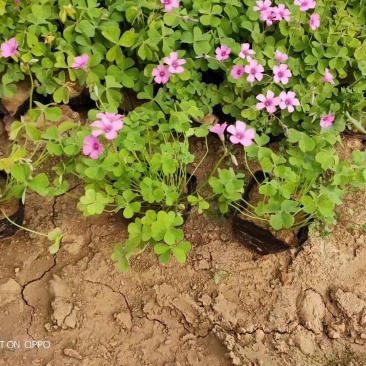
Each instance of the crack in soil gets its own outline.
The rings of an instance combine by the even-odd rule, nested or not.
[[[168,329],[167,323],[166,325],[163,321],[162,321],[156,318],[149,318],[148,315],[143,312],[144,314],[144,316],[135,316],[139,319],[144,319],[144,318],[150,321],[156,322],[160,324],[164,329],[164,330]]]
[[[28,285],[42,280],[46,274],[50,272],[56,265],[57,261],[57,254],[56,254],[53,259],[53,264],[37,278],[29,281],[22,285],[20,286],[22,287],[21,294],[22,299],[25,304],[32,309],[30,320],[30,321],[26,329],[26,331],[29,337],[30,337],[34,340],[33,336],[29,333],[29,329],[31,328],[33,321],[34,315],[36,308],[28,302],[25,295],[25,291]]]
[[[111,286],[102,282],[96,281],[92,281],[85,278],[84,279],[84,280],[90,283],[104,286],[111,290],[113,292],[123,297],[132,319],[134,318],[133,311],[128,301],[126,296],[121,292],[116,290]]]

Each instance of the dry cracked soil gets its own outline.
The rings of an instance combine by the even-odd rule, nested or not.
[[[185,265],[173,262],[160,266],[155,255],[149,250],[133,261],[130,271],[121,274],[110,259],[114,244],[125,239],[127,225],[119,215],[106,214],[98,218],[84,218],[76,208],[77,196],[83,189],[75,183],[69,194],[51,200],[31,194],[27,197],[25,226],[45,233],[60,226],[65,236],[58,254],[49,255],[47,239],[21,230],[14,237],[0,241],[0,366],[55,366],[227,366],[232,365],[295,366],[366,366],[366,234],[361,227],[366,221],[366,200],[362,192],[349,196],[338,210],[339,222],[330,235],[325,237],[313,229],[304,250],[260,257],[250,252],[233,236],[230,220],[220,222],[217,218],[200,216],[193,210],[185,226],[186,237],[191,241],[193,248]],[[48,347],[30,347],[32,341],[43,341]],[[357,143],[349,139],[345,145],[352,150]],[[17,341],[22,346],[13,348],[9,341]]]

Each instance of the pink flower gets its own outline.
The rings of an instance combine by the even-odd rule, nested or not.
[[[310,16],[309,24],[312,30],[315,30],[320,27],[320,15],[315,13],[314,13]]]
[[[237,144],[239,143],[243,145],[244,146],[249,146],[253,144],[253,140],[255,135],[255,130],[253,129],[246,129],[246,125],[244,122],[240,121],[236,121],[235,127],[234,125],[230,125],[227,129],[227,131],[233,136],[230,136],[230,140],[233,144]]]
[[[291,13],[290,10],[287,9],[284,4],[280,4],[276,7],[274,7],[273,6],[272,11],[275,15],[275,20],[276,20],[280,21],[284,19],[288,22],[290,21],[290,17]]]
[[[171,52],[169,57],[165,57],[164,60],[164,62],[168,65],[169,65],[168,71],[171,73],[182,73],[184,72],[184,68],[180,65],[184,65],[186,62],[186,60],[184,59],[178,59],[178,53],[176,52]]]
[[[92,131],[92,136],[96,137],[104,133],[106,139],[111,140],[115,139],[117,136],[117,132],[122,129],[123,125],[123,117],[125,116],[119,114],[111,113],[105,112],[107,113],[98,113],[96,117],[100,119],[100,121],[95,121],[90,125],[98,128]]]
[[[234,79],[238,79],[243,76],[245,68],[243,67],[245,66],[238,65],[234,65],[231,71],[231,75]]]
[[[172,12],[173,8],[178,8],[179,6],[179,0],[160,0],[163,5],[164,3],[165,9],[165,11],[170,12]]]
[[[217,47],[215,51],[216,55],[216,59],[219,61],[228,59],[231,52],[231,51],[232,50],[225,45],[220,46],[222,47]]]
[[[277,50],[275,52],[275,58],[277,63],[280,63],[288,60],[288,55]]]
[[[247,81],[253,83],[256,78],[260,82],[263,78],[264,67],[263,66],[258,64],[258,61],[254,60],[252,60],[249,65],[246,65],[245,68],[244,67],[246,73],[250,75],[247,77]]]
[[[322,128],[326,128],[331,126],[333,123],[335,119],[335,118],[332,114],[328,114],[324,116],[323,116],[320,121],[320,125]]]
[[[102,154],[104,150],[97,137],[91,136],[87,136],[84,140],[83,150],[83,154],[87,156],[89,155],[91,159],[96,159],[98,158],[100,154]]]
[[[280,65],[275,65],[273,68],[274,77],[273,78],[274,82],[278,83],[287,84],[289,81],[289,79],[292,75],[291,71],[289,70],[287,65],[286,64],[282,64]]]
[[[248,43],[245,43],[241,44],[241,52],[239,53],[239,57],[243,59],[247,59],[249,63],[251,61],[252,61],[251,55],[255,54],[255,51],[250,49],[250,44]]]
[[[221,141],[224,141],[224,132],[227,126],[227,122],[225,122],[222,124],[217,123],[209,129],[210,132],[215,133],[218,135]]]
[[[1,51],[2,57],[7,58],[17,54],[18,50],[17,49],[18,47],[18,43],[15,38],[12,38],[8,40],[8,41],[1,44]]]
[[[300,11],[302,11],[304,12],[310,9],[314,9],[316,6],[316,1],[312,0],[295,0],[294,3],[296,5],[300,6]]]
[[[15,0],[15,3],[18,3],[16,4],[20,3],[20,0]]]
[[[168,82],[171,75],[171,74],[168,69],[166,69],[164,65],[158,65],[154,70],[153,68],[152,74],[154,77],[155,82],[158,83],[166,84]]]
[[[271,6],[272,4],[270,0],[263,0],[265,1],[258,0],[260,1],[256,1],[257,6],[253,7],[253,10],[258,11],[264,11],[268,10]]]
[[[74,61],[71,66],[73,68],[77,69],[81,69],[86,70],[87,68],[87,64],[89,60],[89,56],[87,54],[83,54],[83,55],[75,57],[74,60]]]
[[[271,26],[276,19],[276,15],[273,11],[272,12],[273,8],[270,8],[264,11],[261,11],[260,15],[260,19],[264,21],[266,21],[266,25],[269,26]]]
[[[294,106],[299,106],[300,104],[299,100],[296,98],[296,94],[295,93],[290,91],[286,93],[285,91],[281,92],[279,96],[281,100],[279,104],[279,106],[281,109],[285,109],[287,108],[290,113],[294,112]]]
[[[323,78],[322,79],[323,82],[328,82],[332,84],[334,84],[334,79],[332,74],[330,73],[328,68],[325,69],[325,74]]]
[[[256,98],[261,102],[256,104],[256,106],[257,110],[261,110],[266,107],[267,112],[270,113],[274,113],[276,110],[276,106],[278,106],[281,100],[279,97],[274,97],[274,92],[270,91],[268,91],[266,96],[265,97],[263,94],[259,94]]]

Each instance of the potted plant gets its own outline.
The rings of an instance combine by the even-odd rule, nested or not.
[[[271,149],[265,145],[269,138],[264,135],[256,138],[257,143],[245,148],[244,155],[257,160],[262,170],[253,174],[248,165],[246,172],[250,180],[244,195],[238,198],[238,194],[242,193],[242,187],[239,183],[242,175],[231,170],[219,170],[219,177],[212,178],[209,182],[221,204],[222,212],[227,212],[230,206],[235,209],[234,228],[239,237],[243,239],[243,244],[261,254],[275,253],[302,245],[307,238],[307,227],[312,220],[329,230],[329,225],[335,223],[336,218],[335,207],[342,203],[342,196],[354,188],[365,187],[366,183],[366,152],[356,151],[351,156],[352,161],[340,161],[335,145],[341,139],[327,129],[321,134],[310,136],[305,133],[290,129],[288,139]],[[226,176],[226,181],[223,185],[223,176]],[[228,195],[229,181],[231,189]]]
[[[0,239],[6,238],[13,235],[18,231],[19,227],[11,223],[13,222],[18,225],[22,225],[24,218],[24,205],[22,201],[12,196],[11,191],[11,178],[4,170],[0,170]]]
[[[178,134],[166,118],[162,111],[147,109],[143,106],[137,108],[126,116],[115,113],[96,111],[91,111],[90,116],[93,121],[89,126],[80,126],[74,129],[74,133],[60,141],[60,147],[66,159],[55,169],[60,172],[74,172],[85,184],[85,193],[80,198],[78,206],[85,216],[99,215],[103,212],[121,212],[124,218],[131,221],[128,227],[129,237],[126,243],[117,245],[113,258],[119,261],[119,269],[126,269],[129,257],[144,250],[148,243],[152,244],[161,261],[166,262],[173,253],[179,262],[185,261],[185,254],[190,247],[188,243],[183,241],[183,232],[180,227],[183,223],[191,206],[197,203],[192,197],[196,197],[196,179],[193,172],[188,169],[195,157],[189,150],[189,136],[194,135],[203,136],[209,134],[206,124]],[[66,155],[67,147],[71,153]]]

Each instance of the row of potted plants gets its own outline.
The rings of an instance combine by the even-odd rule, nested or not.
[[[16,91],[16,82],[28,77],[31,83],[29,119],[13,122],[9,135],[14,142],[9,157],[0,160],[0,168],[9,174],[2,199],[19,198],[24,202],[28,189],[50,198],[68,191],[68,176],[75,175],[85,183],[85,191],[77,207],[87,216],[120,211],[130,221],[128,241],[117,245],[113,256],[122,270],[128,267],[130,257],[152,245],[161,262],[167,262],[172,255],[181,263],[192,246],[186,241],[181,227],[186,213],[194,206],[200,215],[216,206],[223,216],[235,212],[234,229],[240,237],[249,232],[259,240],[244,238],[243,242],[264,255],[300,245],[307,239],[305,229],[311,221],[327,232],[336,221],[335,209],[346,193],[365,186],[365,152],[355,151],[350,160],[341,161],[335,146],[341,141],[340,133],[346,128],[362,130],[366,70],[365,15],[359,2],[301,1],[235,1],[106,1],[102,3],[44,0],[30,4],[22,0],[18,3],[8,2],[3,13],[0,70],[2,77],[0,97],[11,97]],[[96,105],[88,114],[89,123],[60,122],[60,110],[54,103],[69,103],[70,86],[76,83],[84,87]],[[196,182],[193,162],[200,166],[191,147],[192,138],[202,138],[208,150],[213,137],[222,143],[221,153],[206,182]],[[124,115],[121,107],[125,88],[131,88],[145,104]],[[59,157],[61,162],[55,166],[51,174],[37,173],[39,163],[52,156]],[[212,111],[219,112],[219,122],[214,124],[196,123]],[[58,249],[62,234],[58,231],[49,234],[53,252]],[[33,103],[36,93],[52,98],[49,104]],[[252,171],[252,161],[259,165],[261,172]],[[267,243],[267,247],[259,249],[259,241]],[[275,242],[273,234],[283,236]],[[291,237],[286,230],[295,232]]]

